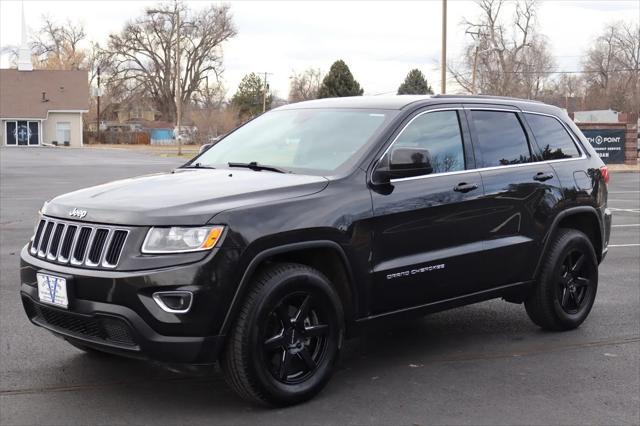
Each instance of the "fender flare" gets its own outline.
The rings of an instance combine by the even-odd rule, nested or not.
[[[547,233],[546,233],[542,249],[539,256],[534,275],[534,280],[538,279],[544,258],[546,255],[550,242],[555,235],[559,227],[559,223],[566,218],[577,214],[588,213],[594,215],[598,224],[598,230],[601,242],[602,245],[604,241],[604,227],[600,216],[595,208],[591,206],[577,206],[562,211],[556,215]],[[602,247],[600,247],[600,252],[598,252],[598,248],[594,246],[594,251],[596,252],[596,256],[599,260],[602,255]]]
[[[309,249],[320,248],[329,248],[337,252],[341,259],[347,274],[348,281],[348,286],[354,306],[353,310],[355,313],[357,303],[354,282],[354,276],[347,256],[341,245],[331,240],[314,240],[310,241],[286,244],[266,249],[260,252],[252,259],[247,267],[244,271],[227,311],[219,333],[222,336],[226,336],[236,315],[246,291],[250,284],[250,279],[261,263],[266,259],[274,256],[280,254]]]

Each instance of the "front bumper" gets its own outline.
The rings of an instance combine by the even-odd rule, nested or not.
[[[219,307],[220,294],[211,270],[213,262],[210,257],[198,263],[160,270],[128,272],[86,270],[51,264],[31,256],[24,248],[21,254],[21,297],[26,313],[32,322],[68,340],[104,351],[130,357],[147,359],[168,363],[197,364],[210,364],[216,361],[224,338],[217,333],[226,311]],[[38,271],[67,278],[68,309],[41,303],[38,298],[37,277]],[[186,290],[194,293],[194,304],[187,314],[174,314],[163,311],[152,299],[153,291]]]
[[[204,364],[213,363],[217,358],[222,340],[220,336],[196,337],[181,337],[160,335],[153,330],[134,312],[124,307],[88,301],[76,300],[73,312],[37,302],[37,290],[23,284],[21,291],[21,296],[24,308],[31,322],[52,332],[58,336],[103,351],[134,358],[147,359],[169,363]]]

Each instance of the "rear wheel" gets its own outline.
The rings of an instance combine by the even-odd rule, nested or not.
[[[573,229],[560,229],[551,246],[546,256],[538,282],[533,292],[525,302],[526,311],[534,323],[544,329],[551,330],[567,330],[577,328],[587,317],[594,303],[598,284],[598,263],[592,244],[585,234]]]
[[[343,331],[343,312],[339,298],[327,278],[315,269],[299,264],[276,264],[262,271],[256,278],[238,317],[222,357],[221,364],[227,383],[245,399],[277,406],[290,405],[309,399],[321,390],[329,380],[340,349]]]

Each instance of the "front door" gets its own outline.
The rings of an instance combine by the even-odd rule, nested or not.
[[[9,145],[18,146],[39,145],[39,127],[40,123],[37,121],[17,120],[19,121],[6,121],[5,128],[6,144]]]
[[[371,192],[374,212],[373,226],[372,275],[372,315],[400,309],[418,306],[472,292],[472,280],[478,270],[483,243],[477,222],[481,219],[480,205],[483,189],[480,173],[474,170],[465,117],[462,109],[426,110],[417,114],[401,131],[380,161],[383,164],[394,147],[414,147],[428,150],[433,171],[425,175],[393,180],[386,188],[373,188]]]

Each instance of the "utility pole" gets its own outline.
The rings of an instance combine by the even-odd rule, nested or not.
[[[268,90],[267,77],[267,75],[270,73],[264,72],[263,94],[263,113],[266,112],[266,102]]]
[[[100,79],[100,68],[98,65],[97,70],[97,140],[99,144],[100,142],[100,98],[101,94]]]
[[[176,103],[177,127],[178,149],[178,156],[182,155],[181,123],[181,112],[182,106],[180,74],[181,70],[180,63],[180,15],[179,6],[176,0],[176,7],[175,11],[176,17],[176,76],[175,74],[176,82]]]
[[[446,52],[447,22],[447,0],[442,0],[442,38],[441,61],[441,94],[446,94],[446,60],[447,56]]]
[[[495,48],[488,48],[481,51],[480,49],[481,38],[483,35],[481,31],[473,32],[467,30],[466,34],[470,34],[475,40],[474,52],[474,56],[472,72],[471,90],[471,94],[473,95],[477,94],[477,69],[479,54],[489,52],[496,50]]]
[[[479,51],[479,46],[477,41],[476,41],[474,54],[474,58],[472,74],[472,95],[476,95],[476,81],[477,67],[477,63]]]

